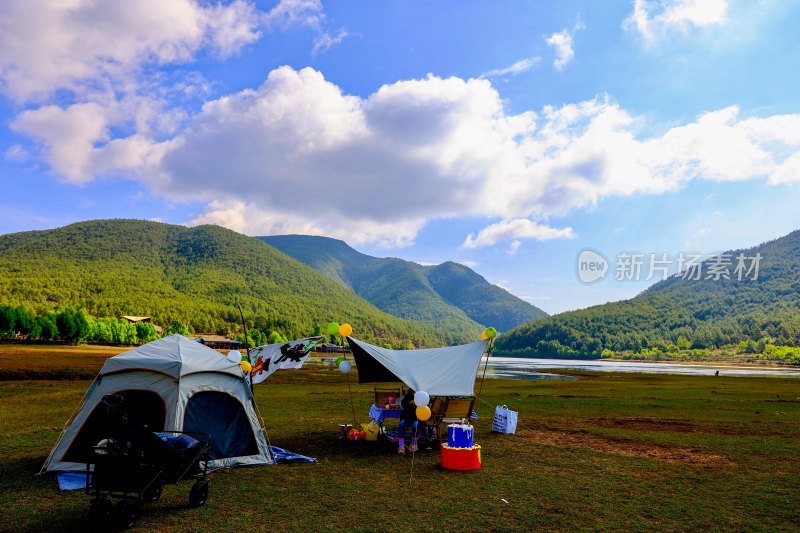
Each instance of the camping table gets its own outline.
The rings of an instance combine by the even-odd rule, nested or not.
[[[373,404],[370,408],[368,416],[373,419],[373,422],[379,425],[382,425],[383,420],[387,418],[399,418],[402,412],[402,408],[390,409],[383,408]],[[478,419],[477,413],[473,410],[470,416],[471,419]]]
[[[389,409],[383,408],[373,404],[370,408],[368,416],[373,419],[373,422],[379,425],[382,425],[383,420],[387,418],[399,418],[402,412],[402,408]]]

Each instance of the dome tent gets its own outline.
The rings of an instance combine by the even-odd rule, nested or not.
[[[97,407],[106,394],[120,394],[126,401],[126,410],[152,430],[195,431],[209,433],[212,439],[210,468],[273,463],[253,402],[252,395],[238,364],[231,361],[216,351],[184,336],[173,334],[108,359],[85,394],[85,401],[55,446],[44,466],[47,471],[85,471],[85,464],[93,446],[101,439],[104,422],[104,410]]]

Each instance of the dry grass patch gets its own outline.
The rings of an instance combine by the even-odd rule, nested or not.
[[[525,428],[517,431],[517,435],[527,440],[540,444],[555,446],[585,448],[600,452],[627,456],[644,457],[660,461],[690,464],[726,465],[733,464],[728,458],[720,454],[689,448],[658,445],[625,439],[617,439],[592,435],[582,430],[576,431],[544,429],[531,429]]]

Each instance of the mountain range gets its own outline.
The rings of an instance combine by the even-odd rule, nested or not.
[[[491,285],[472,270],[452,262],[429,268],[396,259],[373,258],[358,253],[340,241],[322,239],[320,243],[346,247],[347,265],[341,269],[345,279],[322,273],[264,242],[273,238],[255,239],[218,226],[207,225],[190,228],[143,220],[91,220],[55,229],[0,235],[0,304],[24,306],[38,313],[76,305],[97,318],[124,315],[152,316],[156,324],[188,323],[193,331],[224,334],[240,330],[239,305],[251,328],[301,337],[332,321],[351,324],[357,338],[394,347],[451,345],[477,340],[486,323],[518,324],[538,315],[529,312],[528,304]],[[325,246],[316,245],[311,251],[330,260]],[[503,322],[504,309],[513,317],[512,322]],[[364,258],[364,268],[358,269],[358,258]],[[355,286],[366,296],[354,293]]]
[[[472,331],[490,326],[500,331],[507,331],[520,324],[547,316],[543,311],[503,289],[486,281],[483,277],[465,265],[449,261],[436,265],[423,265],[397,258],[380,258],[358,252],[343,241],[326,237],[299,235],[282,235],[258,238],[284,253],[306,264],[354,292],[380,309],[392,315],[433,325],[438,328],[452,329],[458,331]]]
[[[581,356],[596,355],[604,350],[637,352],[643,349],[655,347],[665,349],[675,345],[700,349],[724,346],[748,341],[790,346],[800,346],[800,230],[748,249],[729,251],[704,261],[698,280],[695,273],[674,275],[655,284],[634,298],[563,313],[522,325],[497,338],[497,354],[556,355],[565,352]],[[736,272],[740,254],[748,271]],[[713,272],[718,271],[725,271],[719,277]]]

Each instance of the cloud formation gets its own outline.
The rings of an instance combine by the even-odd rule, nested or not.
[[[305,232],[344,236],[354,242],[373,241],[396,247],[412,242],[417,231],[430,219],[475,216],[500,219],[474,236],[466,237],[465,248],[523,239],[570,238],[572,230],[548,227],[535,222],[536,217],[564,215],[573,209],[590,206],[605,197],[664,193],[695,179],[726,181],[765,178],[776,184],[800,178],[800,115],[780,115],[764,118],[740,118],[738,107],[703,114],[692,123],[672,128],[660,136],[638,139],[636,120],[607,97],[515,115],[506,113],[500,96],[488,80],[435,77],[395,82],[364,98],[346,94],[315,70],[284,67],[272,71],[262,86],[208,102],[185,130],[173,139],[159,166],[162,179],[154,185],[163,194],[197,199],[214,198],[218,201],[196,220],[233,225],[232,213],[243,213],[233,227],[251,233]],[[309,195],[319,198],[312,209],[302,209]]]
[[[517,219],[507,219],[482,229],[475,238],[470,233],[462,245],[463,248],[475,248],[492,245],[502,241],[512,240],[510,253],[514,253],[521,243],[518,239],[533,239],[541,241],[562,238],[575,238],[571,228],[557,229],[523,218]]]
[[[505,243],[513,253],[525,239],[570,238],[573,230],[541,224],[610,196],[656,194],[675,189],[694,179],[729,181],[761,178],[775,184],[800,181],[800,114],[742,117],[737,106],[713,111],[653,137],[639,136],[638,120],[608,97],[511,114],[488,77],[519,73],[534,66],[534,57],[474,79],[428,77],[394,82],[363,96],[349,95],[314,69],[281,67],[272,71],[261,85],[205,102],[193,116],[168,102],[165,92],[195,90],[202,95],[203,79],[166,85],[157,67],[190,61],[202,54],[230,55],[258,38],[259,30],[299,26],[324,31],[321,4],[313,0],[285,0],[265,15],[243,0],[223,5],[181,0],[169,3],[141,0],[120,3],[64,3],[36,18],[23,9],[22,1],[10,0],[8,11],[19,19],[19,26],[0,21],[0,91],[28,108],[19,113],[10,126],[34,142],[6,150],[11,159],[42,158],[61,178],[80,185],[110,174],[140,180],[154,191],[175,200],[200,201],[207,207],[192,219],[193,223],[218,223],[249,234],[308,233],[343,237],[352,243],[376,242],[389,246],[407,246],[430,219],[483,217],[488,227],[464,239],[465,249]],[[648,22],[712,24],[719,16],[698,17],[687,1],[669,4],[655,16],[647,3],[636,3]],[[571,32],[551,34],[558,68],[571,60]],[[68,91],[71,99],[54,101],[55,91]]]
[[[3,15],[0,19],[0,91],[18,102],[41,101],[61,89],[87,96],[107,93],[111,90],[125,90],[124,84],[136,83],[133,76],[145,64],[161,65],[189,62],[203,48],[224,57],[229,56],[259,38],[254,6],[242,0],[236,0],[228,5],[199,3],[193,0],[127,0],[123,2],[95,2],[84,0],[56,3],[44,0],[6,0],[3,4]]]
[[[664,36],[671,31],[677,30],[685,33],[694,27],[705,27],[724,24],[727,20],[728,0],[675,0],[663,1],[658,3],[646,0],[635,0],[633,13],[624,21],[623,27],[636,30],[643,38],[647,42],[651,44]]]
[[[541,61],[541,57],[533,56],[535,57],[524,58],[507,67],[499,69],[492,69],[480,75],[480,78],[490,78],[510,75],[513,76],[523,73],[531,69]]]
[[[545,37],[547,45],[553,47],[555,51],[555,57],[553,65],[556,70],[561,71],[574,58],[573,41],[573,37],[576,32],[584,28],[583,24],[579,22],[571,30],[565,29]]]

